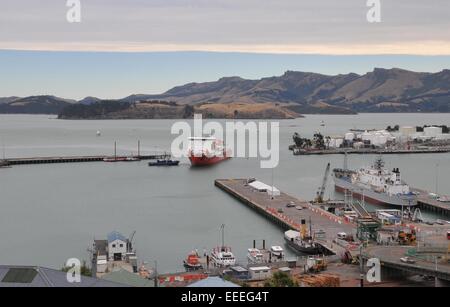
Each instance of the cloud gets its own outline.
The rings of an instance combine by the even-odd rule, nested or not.
[[[27,1],[23,0],[3,0],[0,12],[0,49],[90,51],[226,51],[272,53],[364,54],[395,54],[446,55],[450,54],[450,21],[450,2],[446,0],[435,0],[432,4],[419,0],[382,0],[382,23],[371,24],[366,21],[366,0],[317,0],[313,1],[283,0],[129,0],[82,0],[82,23],[70,25],[65,19],[67,8],[64,1],[58,0]]]

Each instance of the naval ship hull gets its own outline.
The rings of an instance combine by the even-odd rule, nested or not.
[[[362,185],[358,185],[351,182],[345,179],[334,177],[335,186],[335,190],[343,193],[347,190],[348,191],[352,191],[353,196],[361,199],[364,195],[364,200],[371,203],[381,205],[397,206],[399,207],[403,206],[408,207],[416,206],[417,202],[414,195],[390,195],[383,193],[377,192],[369,188]]]

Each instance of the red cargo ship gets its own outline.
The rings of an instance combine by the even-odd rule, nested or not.
[[[213,137],[192,137],[188,139],[191,141],[191,146],[188,152],[188,157],[190,161],[192,166],[203,166],[212,165],[231,158],[231,152],[224,147],[222,142]]]

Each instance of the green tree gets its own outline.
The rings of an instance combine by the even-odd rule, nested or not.
[[[267,287],[296,287],[298,286],[297,282],[292,279],[287,273],[281,272],[275,272],[272,277],[265,282],[264,286]]]

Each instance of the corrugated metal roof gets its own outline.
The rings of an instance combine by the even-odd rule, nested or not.
[[[195,282],[187,286],[188,287],[240,287],[240,286],[231,282],[225,280],[219,277],[208,277],[208,278]]]
[[[127,242],[127,238],[117,231],[112,231],[114,232],[109,233],[107,237],[109,243],[110,242],[117,240],[120,240],[124,242]]]
[[[107,280],[112,282],[116,282],[122,284],[134,287],[154,287],[154,282],[153,280],[145,279],[135,274],[123,269],[119,269],[121,270],[111,272],[106,274],[102,277],[103,280]]]
[[[81,276],[81,281],[78,283],[71,283],[67,281],[67,273],[59,270],[35,266],[14,266],[0,265],[0,287],[126,287],[127,285],[100,279],[89,277]],[[10,270],[17,270],[19,269],[25,269],[28,271],[35,271],[33,278],[25,279],[10,280],[5,278]]]
[[[268,191],[279,192],[279,190],[275,187],[273,185],[273,187],[262,182],[258,181],[254,181],[250,183],[249,182],[249,187],[250,186],[260,191]]]

